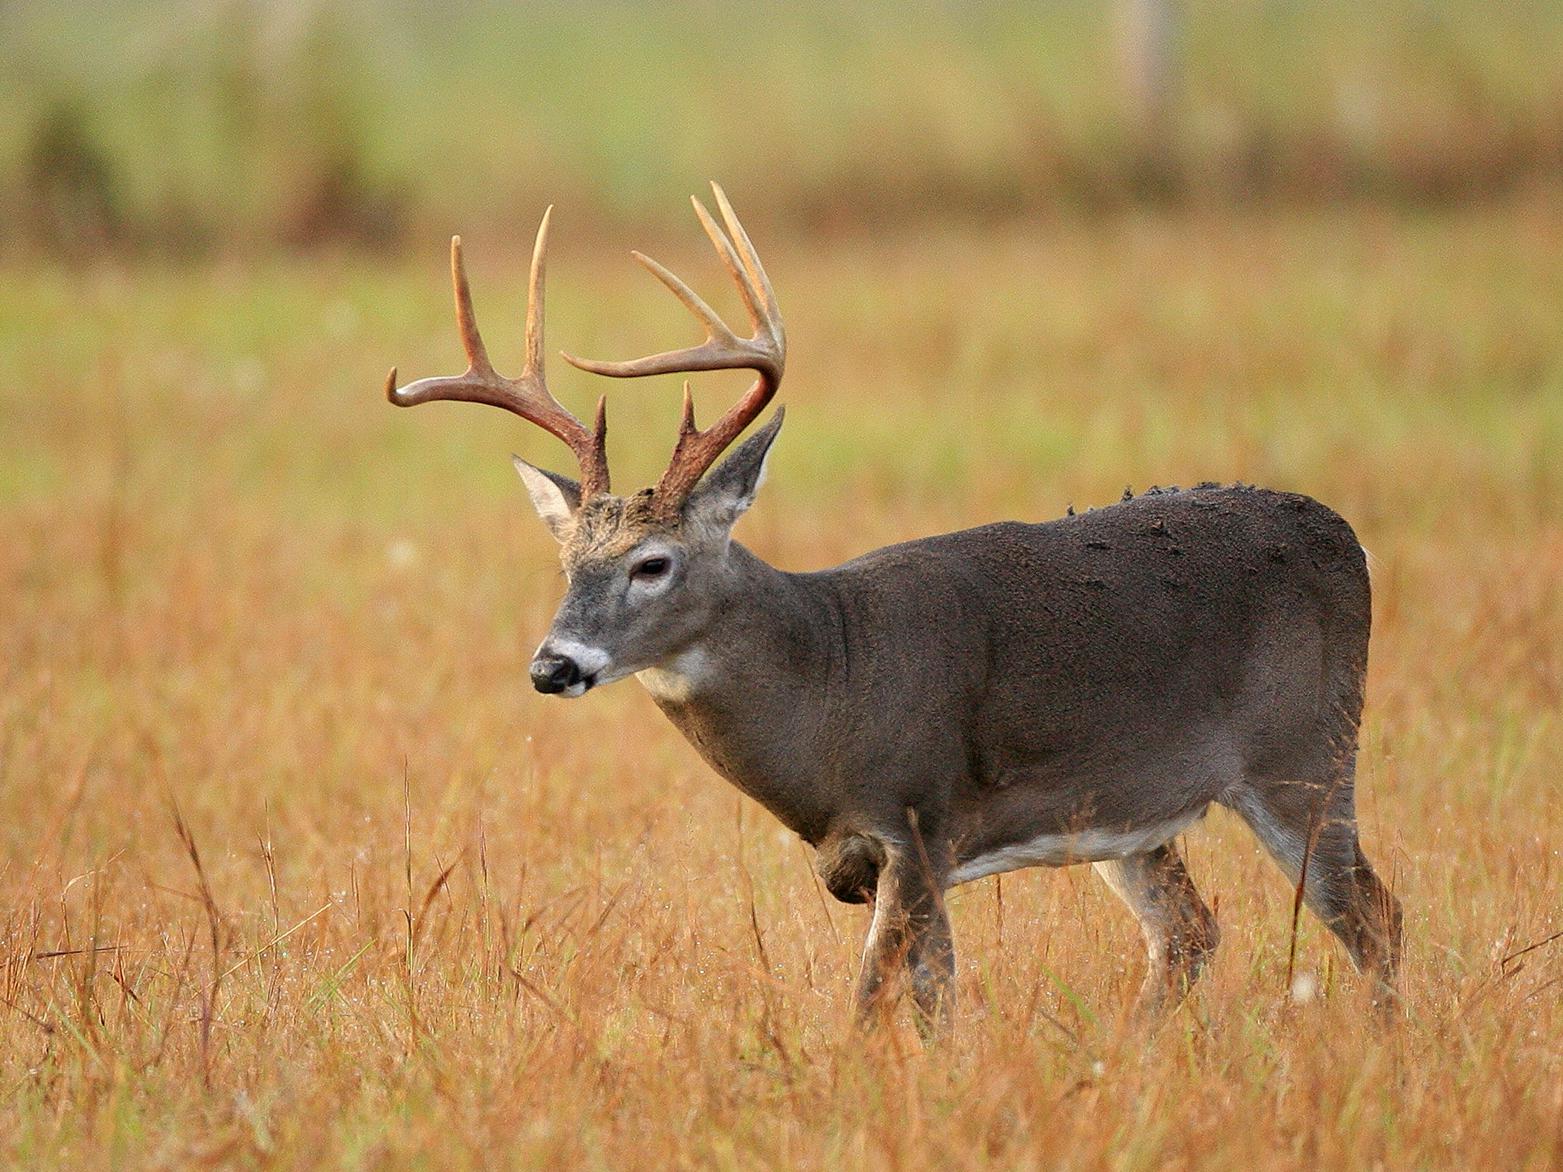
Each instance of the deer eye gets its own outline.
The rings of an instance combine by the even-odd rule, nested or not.
[[[666,573],[670,565],[670,559],[664,556],[652,556],[644,559],[635,564],[631,570],[631,578],[636,579],[653,579],[661,576]]]

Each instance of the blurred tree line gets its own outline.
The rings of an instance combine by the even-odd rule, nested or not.
[[[1563,179],[1563,5],[1537,0],[1383,0],[1367,5],[1335,0],[1046,0],[924,0],[748,7],[701,0],[441,4],[382,0],[104,0],[92,6],[35,0],[0,6],[0,93],[8,115],[0,129],[0,248],[73,253],[109,247],[185,254],[267,248],[394,248],[410,233],[526,221],[550,198],[602,223],[679,215],[679,195],[719,175],[756,215],[806,231],[844,222],[1017,217],[1064,205],[1085,210],[1133,203],[1369,199],[1413,204],[1466,199]]]

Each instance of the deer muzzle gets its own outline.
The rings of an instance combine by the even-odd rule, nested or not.
[[[530,666],[530,676],[536,691],[547,694],[562,694],[569,698],[578,697],[595,685],[610,666],[612,657],[604,650],[567,637],[552,635],[538,647]]]
[[[530,664],[530,677],[537,692],[548,694],[560,693],[584,681],[579,664],[573,659],[563,656],[540,656]]]

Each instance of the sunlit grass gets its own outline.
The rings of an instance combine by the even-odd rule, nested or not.
[[[1373,554],[1376,617],[1360,803],[1366,846],[1407,907],[1406,1022],[1389,1034],[1365,1028],[1359,981],[1318,924],[1304,919],[1298,961],[1321,995],[1295,1004],[1285,986],[1291,893],[1236,821],[1215,812],[1184,844],[1225,936],[1206,985],[1149,1046],[1121,1020],[1141,970],[1136,929],[1086,869],[1018,874],[955,892],[961,1025],[950,1047],[925,1053],[908,1025],[863,1041],[847,1025],[863,913],[822,896],[801,845],[704,767],[631,682],[570,705],[531,693],[524,665],[560,591],[553,551],[507,467],[508,450],[562,466],[561,448],[495,412],[449,405],[394,412],[377,389],[392,361],[411,377],[458,364],[438,239],[396,263],[7,271],[0,291],[0,933],[0,1154],[15,1164],[388,1163],[806,1166],[1553,1166],[1563,1101],[1560,909],[1563,746],[1563,225],[1550,201],[1433,215],[1146,216],[815,248],[754,223],[789,319],[788,419],[764,493],[739,536],[786,568],[822,566],[887,541],[1005,516],[1051,517],[1155,483],[1242,479],[1307,491],[1345,512]],[[562,214],[549,293],[551,344],[616,356],[685,336],[679,310],[617,251],[573,235]],[[479,311],[502,370],[516,357],[526,226],[468,241]],[[611,387],[614,465],[623,484],[653,478],[672,440],[675,385]],[[599,389],[556,362],[559,394],[580,406]],[[693,238],[664,259],[714,279]],[[712,411],[731,385],[711,378],[696,391]]]

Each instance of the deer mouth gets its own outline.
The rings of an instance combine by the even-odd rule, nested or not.
[[[572,684],[562,689],[558,694],[565,698],[577,698],[596,688],[606,686],[624,679],[636,673],[631,670],[610,666],[591,673],[582,675]]]

